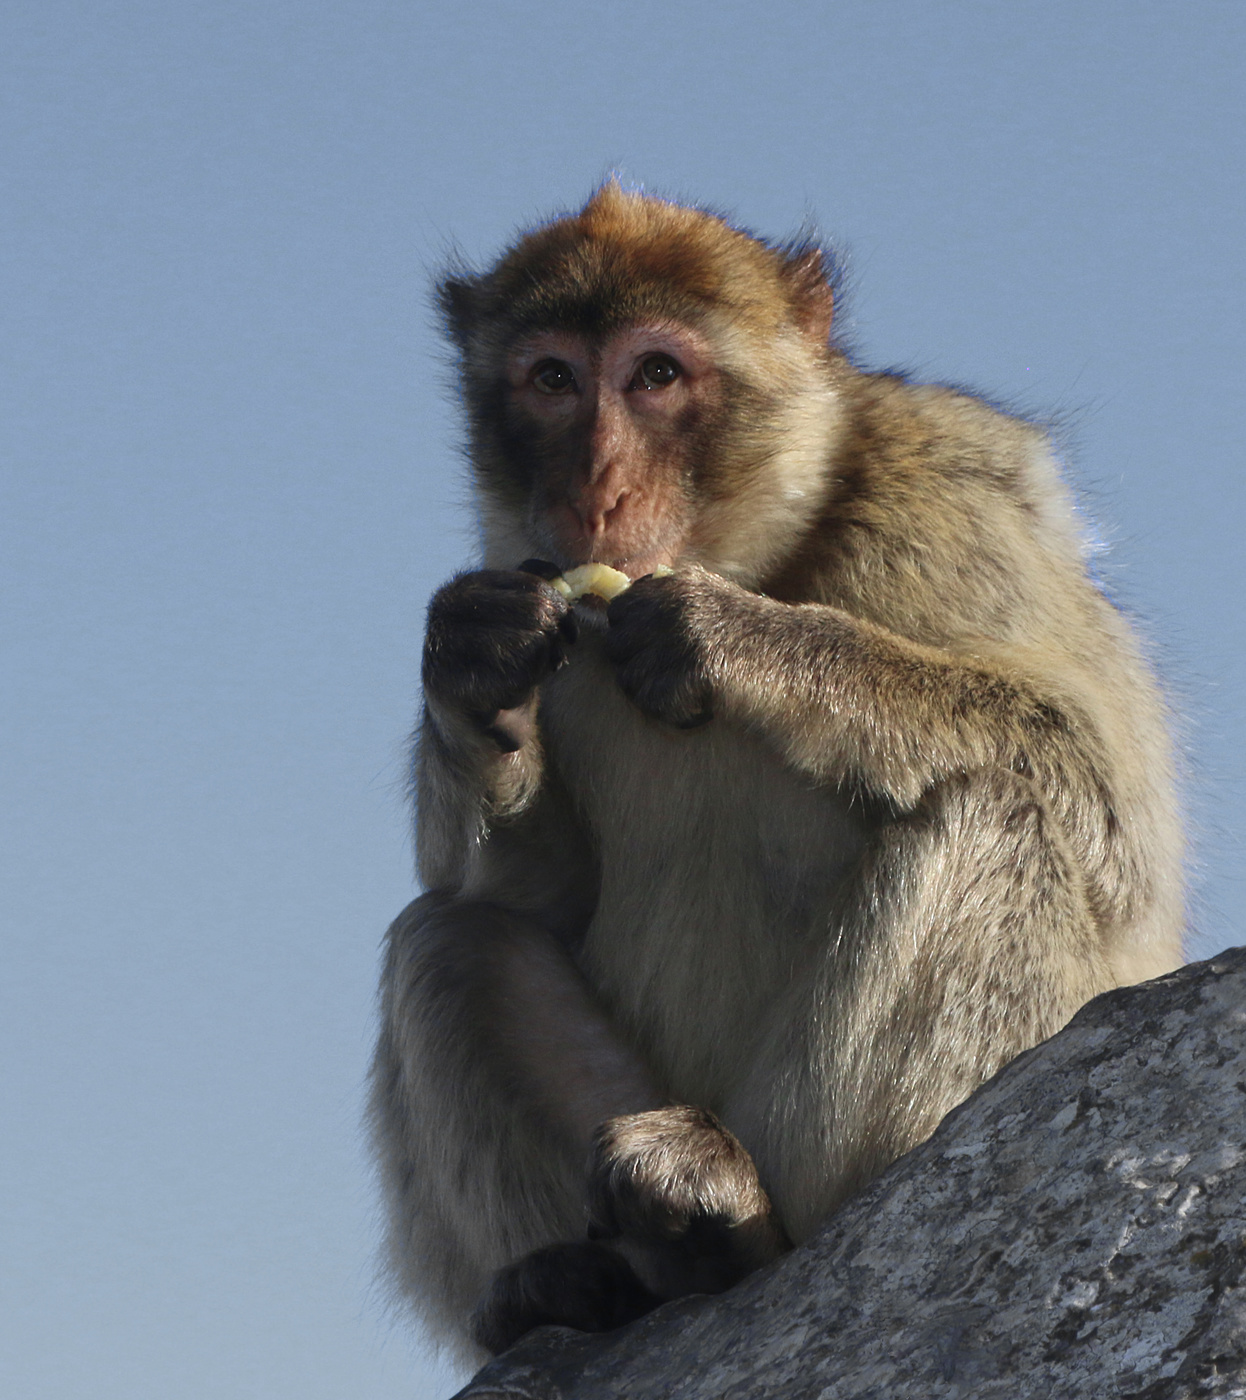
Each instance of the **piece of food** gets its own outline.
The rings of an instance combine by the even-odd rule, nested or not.
[[[590,593],[609,601],[627,589],[632,582],[625,573],[610,566],[599,563],[592,563],[570,569],[563,575],[550,580],[551,585],[572,603]],[[660,565],[653,570],[653,576],[664,577],[674,572],[669,566]]]
[[[602,563],[590,563],[567,571],[564,575],[551,581],[551,585],[571,601],[575,601],[590,592],[608,601],[624,591],[631,584],[628,575]]]

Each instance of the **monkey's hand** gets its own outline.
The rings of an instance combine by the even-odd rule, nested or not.
[[[652,575],[640,579],[611,601],[608,611],[609,628],[605,646],[623,692],[643,711],[678,728],[695,728],[712,718],[715,699],[712,663],[730,641],[733,595],[741,593],[737,586],[698,567],[662,576]]]
[[[503,752],[517,752],[534,729],[533,698],[538,683],[566,662],[566,646],[576,640],[576,623],[567,600],[537,574],[526,571],[486,570],[459,574],[439,590],[430,603],[423,661],[423,682],[426,694],[434,703],[466,717],[477,730],[489,736]]]
[[[678,1105],[609,1119],[597,1129],[589,1167],[589,1239],[614,1241],[649,1286],[663,1297],[721,1291],[790,1247],[746,1149],[712,1114],[697,1107]]]

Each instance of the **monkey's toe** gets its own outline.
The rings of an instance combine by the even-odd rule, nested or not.
[[[493,1355],[505,1351],[529,1331],[544,1324],[564,1326],[587,1332],[609,1331],[641,1316],[656,1307],[661,1300],[644,1285],[623,1258],[603,1245],[589,1242],[556,1244],[536,1251],[498,1272],[475,1313],[472,1325],[474,1339]]]

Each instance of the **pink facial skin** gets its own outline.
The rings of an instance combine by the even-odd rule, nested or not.
[[[719,381],[704,337],[677,322],[630,326],[599,342],[556,330],[538,334],[517,347],[506,367],[513,410],[530,419],[557,448],[536,504],[540,525],[567,564],[606,562],[634,579],[675,561],[686,540],[690,518],[678,453],[686,422],[709,404]]]

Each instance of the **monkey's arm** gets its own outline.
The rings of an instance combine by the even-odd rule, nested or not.
[[[436,595],[430,608],[424,667],[426,702],[416,752],[417,834],[420,875],[438,905],[436,920],[419,920],[421,957],[437,943],[429,927],[453,928],[434,957],[458,968],[451,982],[461,1022],[474,1024],[475,1049],[503,1062],[516,1098],[538,1100],[555,1130],[566,1134],[582,1157],[601,1118],[655,1102],[633,1057],[618,1044],[567,951],[575,949],[596,904],[599,875],[592,849],[555,771],[546,771],[537,722],[539,682],[563,661],[562,643],[574,638],[574,625],[564,602],[533,575],[514,570],[460,575]],[[605,1085],[614,1077],[625,1086],[616,1096]]]
[[[425,888],[458,890],[464,886],[492,825],[517,818],[530,807],[539,792],[543,771],[543,757],[535,733],[515,752],[501,751],[496,742],[463,716],[426,700],[416,738],[413,782],[417,814],[416,843],[418,873]]]
[[[960,655],[921,644],[837,608],[820,604],[790,604],[755,595],[703,570],[688,570],[666,579],[643,579],[611,604],[608,646],[623,688],[644,710],[677,724],[710,712],[763,733],[791,765],[824,783],[861,783],[907,812],[928,792],[956,774],[998,768],[1034,777],[1106,906],[1120,908],[1138,888],[1120,818],[1131,799],[1128,777],[1113,760],[1109,726],[1129,723],[1128,703],[1115,718],[1101,705],[1093,720],[1081,701],[1076,669],[1053,651],[1040,657],[1000,646],[989,656]]]
[[[544,762],[536,720],[539,684],[561,661],[561,642],[570,640],[566,604],[531,575],[500,572],[462,575],[435,595],[430,611],[424,662],[425,701],[415,765],[420,875],[430,892],[410,906],[390,930],[382,987],[382,1026],[373,1076],[373,1120],[394,1223],[395,1259],[404,1287],[464,1343],[473,1306],[489,1298],[477,1338],[493,1346],[510,1316],[530,1314],[530,1277],[502,1313],[490,1279],[512,1261],[554,1241],[584,1240],[588,1208],[586,1162],[600,1122],[661,1104],[647,1068],[616,1032],[570,956],[597,901],[597,863],[565,792]],[[617,1256],[605,1256],[628,1307],[651,1306],[652,1299]],[[547,1267],[534,1275],[562,1300],[584,1282]],[[627,1297],[628,1280],[641,1299]]]
[[[902,808],[911,808],[931,787],[957,773],[995,766],[1022,770],[1068,760],[1072,720],[1067,703],[1034,683],[1021,663],[964,657],[922,645],[832,607],[742,599],[749,620],[734,646],[716,649],[709,666],[713,695],[722,713],[769,734],[794,766],[826,782],[861,781]]]
[[[945,1113],[1016,1054],[1057,1031],[1084,1001],[1124,979],[1113,961],[1115,927],[1137,926],[1155,886],[1137,835],[1148,818],[1131,793],[1107,719],[1083,702],[1075,667],[1054,646],[1042,655],[1000,647],[980,657],[922,645],[829,605],[777,603],[695,570],[678,579],[640,582],[611,609],[612,647],[623,688],[651,712],[676,721],[706,711],[763,735],[790,765],[820,782],[866,784],[895,807],[827,911],[835,936],[810,951],[809,962],[768,1015],[768,1031],[744,1081],[724,1105],[724,1115],[752,1150],[789,1232],[801,1240],[832,1208],[931,1132]]]
[[[575,639],[575,623],[566,601],[530,572],[493,570],[459,574],[436,593],[430,605],[423,661],[425,704],[417,740],[414,775],[417,816],[417,854],[421,881],[430,889],[463,890],[479,864],[478,857],[494,825],[513,823],[535,802],[541,788],[544,766],[536,718],[540,682],[565,661],[564,647]]]
[[[911,807],[929,788],[952,774],[984,767],[1024,765],[1052,747],[1071,722],[1060,702],[1035,685],[1020,653],[1014,666],[1003,660],[1003,649],[989,659],[963,656],[921,644],[829,605],[782,603],[750,592],[704,570],[689,570],[665,579],[643,579],[611,605],[608,650],[623,688],[643,710],[679,725],[712,713],[759,729],[777,743],[794,766],[825,782],[862,781],[901,807]]]

